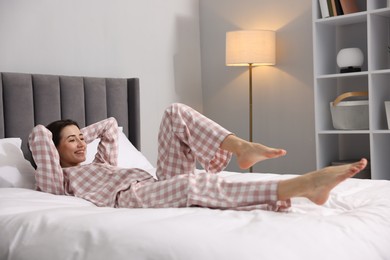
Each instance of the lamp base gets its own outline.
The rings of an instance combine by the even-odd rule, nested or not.
[[[352,67],[345,67],[340,69],[340,73],[345,73],[356,72],[360,72],[361,70],[361,68],[359,67],[354,67],[350,66]]]

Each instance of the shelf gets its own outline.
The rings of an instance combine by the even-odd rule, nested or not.
[[[385,179],[390,180],[389,172],[390,166],[389,153],[390,155],[390,136],[387,134],[374,134],[372,140],[372,157],[371,161],[372,177],[374,179]]]
[[[328,25],[337,26],[353,24],[364,22],[366,21],[367,17],[367,13],[368,12],[364,11],[362,12],[358,12],[350,14],[344,15],[335,16],[324,18],[320,18],[315,21],[315,23],[320,24],[324,24]]]
[[[377,73],[372,75],[371,79],[370,92],[370,96],[371,120],[371,128],[374,130],[387,130],[387,121],[385,108],[384,101],[390,101],[390,89],[389,85],[390,79],[390,74],[386,73]]]
[[[314,38],[314,48],[315,56],[322,62],[317,63],[315,74],[318,75],[326,75],[339,74],[340,69],[337,64],[337,55],[340,50],[346,48],[359,48],[363,53],[364,57],[364,61],[361,68],[362,72],[368,71],[368,64],[367,41],[368,37],[367,32],[367,15],[363,15],[363,13],[360,13],[356,16],[349,15],[329,18],[329,21],[325,22],[328,18],[315,23],[314,30],[317,32]]]
[[[381,70],[375,70],[371,72],[371,74],[376,75],[386,74],[390,74],[390,69],[385,69]]]
[[[373,131],[367,130],[324,130],[318,131],[318,134],[321,135],[337,135],[362,134],[371,134],[369,133],[376,134],[390,134],[390,130],[386,129],[387,130],[371,130]]]
[[[371,157],[370,152],[370,135],[366,133],[354,134],[323,134],[317,135],[317,168],[322,168],[331,165],[332,162],[348,160],[357,160],[361,158],[367,158],[369,161]]]
[[[390,9],[387,5],[387,0],[356,0],[360,11],[356,13],[326,18],[318,18],[321,14],[318,0],[313,0],[313,39],[314,73],[314,93],[317,161],[317,168],[325,167],[336,161],[359,159],[364,157],[370,160],[372,179],[385,179],[390,180],[390,161],[388,157],[390,153],[390,131],[387,120],[385,105],[385,101],[390,101]],[[340,94],[353,91],[364,91],[369,93],[368,101],[369,123],[369,130],[337,130],[333,128],[332,117],[330,109],[330,102],[334,101]],[[339,73],[340,69],[337,64],[337,54],[342,48],[360,48],[364,56],[364,62],[360,72],[346,73]]]
[[[390,130],[373,130],[372,133],[375,134],[390,134]]]
[[[317,132],[319,133],[317,134],[327,135],[331,134],[332,135],[339,135],[362,134],[368,134],[371,132],[368,130],[322,130]],[[390,131],[389,132],[390,134]]]
[[[319,79],[331,79],[347,77],[365,76],[369,75],[368,74],[368,71],[362,71],[360,72],[342,73],[338,73],[330,74],[320,75],[315,78]],[[389,72],[390,74],[390,69]]]
[[[390,9],[385,11],[373,13],[370,17],[369,31],[370,45],[370,51],[371,49],[370,58],[370,65],[369,63],[370,70],[376,71],[377,70],[386,70],[390,69],[389,33],[390,19]]]
[[[369,11],[370,14],[383,16],[386,17],[390,17],[390,8],[386,7],[388,8],[383,8],[371,11],[370,13]]]

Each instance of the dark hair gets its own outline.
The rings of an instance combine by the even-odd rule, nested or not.
[[[66,126],[73,125],[77,126],[79,129],[79,126],[77,122],[69,119],[64,119],[66,120],[58,120],[53,122],[46,126],[46,127],[52,134],[52,138],[53,142],[56,147],[59,145],[60,140],[62,131]]]

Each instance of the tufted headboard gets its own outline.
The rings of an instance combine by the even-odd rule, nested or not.
[[[139,78],[103,78],[72,76],[46,75],[2,72],[0,76],[0,138],[11,137],[22,137],[22,149],[27,159],[32,160],[27,145],[28,136],[34,126],[38,124],[46,125],[51,122],[60,119],[72,119],[78,122],[81,127],[91,124],[111,116],[116,118],[119,126],[123,126],[123,130],[135,147],[140,148],[140,117],[139,94]]]

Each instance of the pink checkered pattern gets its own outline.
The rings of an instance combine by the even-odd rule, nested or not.
[[[86,199],[99,206],[139,208],[183,207],[195,206],[224,209],[248,210],[255,209],[262,209],[278,211],[286,210],[290,205],[290,201],[277,201],[277,181],[231,182],[214,174],[224,169],[231,158],[232,154],[219,148],[222,141],[231,133],[194,110],[182,104],[173,104],[165,112],[161,123],[159,137],[159,154],[157,170],[158,181],[154,180],[149,174],[141,169],[124,169],[116,167],[118,146],[117,142],[118,130],[116,120],[112,118],[107,119],[82,129],[85,139],[87,143],[97,138],[101,139],[95,159],[92,164],[61,169],[59,162],[59,155],[51,139],[51,133],[43,126],[36,126],[30,136],[30,147],[37,166],[36,177],[37,189],[48,193],[72,195]],[[195,161],[199,161],[207,172],[194,174]]]
[[[55,146],[52,140],[52,135],[50,131],[41,125],[37,125],[33,130],[29,137],[29,141],[30,149],[32,153],[34,160],[37,166],[37,169],[35,173],[35,177],[37,189],[49,193],[61,195],[65,194],[64,183],[64,176],[61,169],[59,155]]]
[[[35,175],[37,189],[45,192],[62,195],[71,195],[83,198],[88,200],[99,206],[105,206],[116,207],[116,196],[120,191],[128,189],[131,184],[152,178],[147,172],[137,169],[123,169],[116,167],[118,154],[118,127],[115,118],[110,118],[81,129],[85,140],[88,143],[100,137],[98,151],[92,164],[66,168],[61,168],[58,152],[52,141],[52,135],[50,131],[41,125],[35,127],[29,137],[29,142],[33,157],[37,167]]]
[[[159,181],[145,184],[141,182],[135,184],[127,191],[121,193],[118,198],[119,206],[124,207],[140,207],[149,208],[198,206],[211,208],[244,210],[261,209],[277,211],[284,211],[290,207],[290,201],[277,201],[277,181],[231,182],[215,174],[225,168],[231,158],[232,154],[219,148],[222,142],[231,133],[222,127],[186,105],[180,104],[172,104],[165,112],[160,126],[157,175]],[[207,172],[195,174],[195,161],[199,161]]]
[[[188,207],[195,206],[219,209],[252,210],[257,209],[277,211],[286,211],[291,205],[290,201],[277,201],[277,181],[264,181],[247,182],[227,181],[219,176],[204,172],[197,174],[182,174],[163,181],[152,182],[144,183],[140,182],[131,186],[129,190],[120,193],[118,197],[119,207],[144,208]]]
[[[165,180],[173,177],[179,174],[185,174],[194,173],[195,167],[195,161],[198,161],[207,172],[215,173],[223,170],[231,159],[232,154],[219,148],[223,140],[231,133],[222,127],[186,105],[175,103],[166,109],[161,122],[158,140],[158,151],[157,174],[159,180]]]

